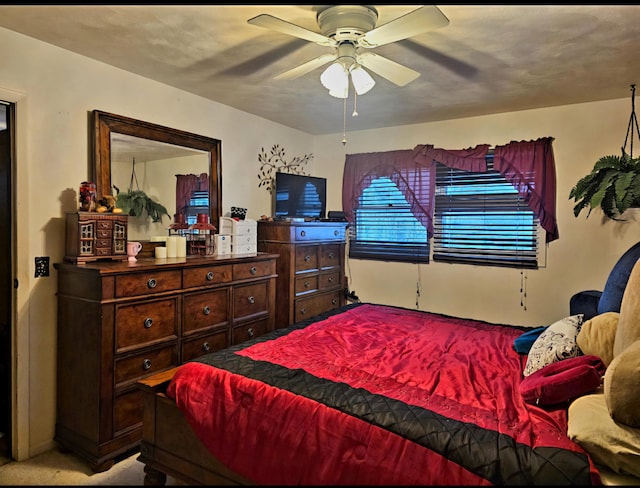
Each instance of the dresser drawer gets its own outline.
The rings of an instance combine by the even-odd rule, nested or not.
[[[94,252],[95,250],[95,255],[99,257],[106,256],[110,256],[111,254],[111,247],[110,245],[107,247],[95,247]]]
[[[113,227],[112,223],[113,224],[111,220],[96,219],[96,227],[98,232],[107,232],[111,233]]]
[[[297,227],[295,233],[295,241],[330,240],[336,240],[343,241],[345,238],[345,225],[327,226],[319,226]]]
[[[178,297],[168,299],[142,302],[116,306],[115,317],[116,315],[115,336],[116,353],[126,348],[143,346],[152,342],[167,338],[175,338],[178,330]]]
[[[114,381],[116,386],[131,382],[146,376],[168,369],[173,366],[177,365],[177,350],[175,345],[171,345],[146,351],[138,354],[115,360],[114,373]]]
[[[233,293],[234,315],[234,319],[237,319],[267,312],[268,298],[268,283],[259,283],[234,287]]]
[[[223,265],[221,266],[206,266],[195,268],[185,269],[183,272],[183,284],[184,288],[188,288],[230,282],[232,279],[232,265]]]
[[[228,341],[228,330],[225,329],[211,334],[183,341],[182,346],[182,354],[181,358],[182,362],[185,362],[205,354],[219,350],[229,346],[230,345]]]
[[[110,249],[112,245],[113,241],[112,239],[97,239],[96,242],[96,247],[99,248],[103,248]]]
[[[297,322],[304,319],[310,318],[323,312],[337,308],[340,306],[340,294],[343,291],[341,290],[335,292],[311,296],[307,298],[298,299],[295,303],[295,321]]]
[[[320,268],[324,269],[329,268],[339,268],[341,263],[340,254],[341,250],[341,246],[338,244],[325,244],[318,247],[319,256],[320,264]]]
[[[182,327],[183,335],[187,335],[191,332],[204,328],[228,324],[230,316],[229,307],[229,300],[230,288],[223,288],[201,292],[194,292],[185,295],[183,301],[183,323]]]
[[[267,332],[268,323],[267,319],[252,322],[233,328],[233,344],[237,344],[253,338],[261,336]]]
[[[340,270],[333,272],[329,273],[325,273],[318,276],[319,284],[319,290],[327,290],[341,286],[340,283]]]
[[[97,239],[111,239],[112,237],[112,231],[110,227],[108,228],[102,228],[99,226],[96,232],[96,235]]]
[[[116,396],[114,400],[113,413],[113,421],[114,435],[118,435],[124,431],[133,428],[142,422],[144,405],[143,398],[143,393],[139,388],[134,388]]]
[[[296,273],[309,271],[318,269],[318,246],[314,245],[304,246],[306,245],[298,245],[295,249],[295,271]]]
[[[308,275],[297,277],[295,280],[295,292],[296,296],[301,295],[315,291],[319,289],[319,277],[316,273],[316,275]]]
[[[115,283],[115,293],[116,297],[128,297],[181,289],[182,283],[182,271],[178,270],[169,270],[167,271],[158,271],[121,275],[116,276]]]
[[[252,244],[257,245],[257,234],[239,234],[235,235],[231,235],[231,239],[232,245],[243,245]]]
[[[272,261],[252,261],[247,263],[239,263],[233,265],[233,279],[238,280],[269,276],[271,273]]]

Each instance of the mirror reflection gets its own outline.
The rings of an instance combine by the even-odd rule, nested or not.
[[[129,240],[146,240],[151,236],[163,236],[168,234],[167,228],[173,222],[175,214],[183,214],[188,224],[196,223],[197,213],[209,213],[209,153],[199,150],[111,132],[111,178],[114,197],[119,192],[126,192],[132,190],[142,190],[152,199],[166,208],[170,217],[164,216],[160,222],[153,222],[146,214],[129,217]]]
[[[174,222],[174,214],[182,214],[186,222],[195,222],[199,213],[208,214],[211,224],[218,228],[222,198],[221,191],[221,141],[208,137],[110,113],[93,110],[93,155],[92,176],[95,182],[98,198],[105,195],[117,196],[118,192],[141,191],[155,203],[165,207],[169,215],[154,223],[144,211],[141,216],[129,216],[128,240],[146,241],[155,236],[166,236],[170,225]]]

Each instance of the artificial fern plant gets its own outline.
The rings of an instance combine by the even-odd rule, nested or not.
[[[587,218],[594,208],[600,207],[606,216],[615,220],[622,220],[621,216],[628,208],[640,206],[640,158],[633,158],[633,142],[634,128],[640,140],[640,131],[635,111],[635,85],[631,85],[632,97],[632,108],[626,136],[621,156],[610,155],[601,157],[595,164],[591,172],[577,182],[570,192],[569,199],[573,198],[576,203],[574,207],[574,216],[578,216],[581,211],[588,207]],[[630,153],[625,152],[628,141],[630,146]]]
[[[621,214],[631,207],[640,206],[640,159],[631,157],[622,149],[622,156],[610,155],[601,157],[595,164],[591,172],[579,180],[570,192],[569,198],[573,198],[576,203],[573,210],[576,218],[582,210],[588,207],[588,216],[594,208],[600,207],[606,216],[615,220],[620,220]]]
[[[139,188],[135,171],[135,158],[133,159],[131,181],[127,192],[120,192],[119,188],[114,185],[116,192],[116,206],[122,209],[123,213],[132,216],[142,216],[145,211],[149,218],[155,223],[161,222],[164,214],[170,219],[171,217],[165,206],[155,201]],[[133,190],[133,183],[135,179],[137,189]]]

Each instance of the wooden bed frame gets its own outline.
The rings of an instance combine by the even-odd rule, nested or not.
[[[177,368],[173,368],[138,381],[138,387],[143,391],[144,405],[143,425],[139,461],[145,464],[145,472],[144,485],[165,485],[167,474],[183,483],[190,485],[246,485],[252,483],[227,468],[214,457],[197,437],[176,404],[164,393]]]

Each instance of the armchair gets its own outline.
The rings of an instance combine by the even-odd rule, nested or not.
[[[640,242],[638,242],[624,253],[614,266],[608,277],[603,290],[587,290],[581,291],[573,295],[570,299],[570,315],[584,314],[583,320],[588,320],[597,315],[607,312],[620,312],[620,308],[623,296],[631,271],[633,267],[640,257]]]

